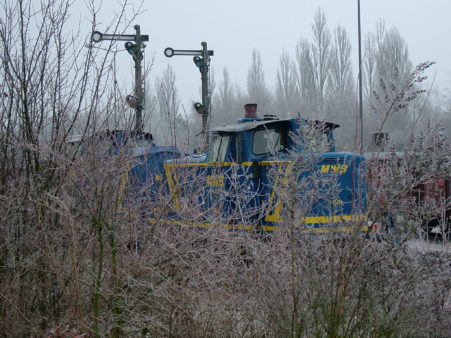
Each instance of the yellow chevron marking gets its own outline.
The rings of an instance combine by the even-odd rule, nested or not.
[[[282,206],[281,200],[276,198],[276,191],[280,183],[282,185],[282,189],[288,182],[289,176],[291,173],[293,168],[294,162],[284,161],[278,161],[278,174],[275,181],[268,203],[269,210],[273,210],[265,216],[265,221],[276,222],[280,220],[280,214]],[[285,170],[282,168],[285,167]]]
[[[180,204],[178,196],[180,191],[178,186],[176,186],[177,179],[177,175],[175,170],[173,170],[174,166],[164,164],[164,168],[165,172],[168,183],[169,189],[171,195],[171,199],[173,199],[175,208],[178,209],[180,208]]]

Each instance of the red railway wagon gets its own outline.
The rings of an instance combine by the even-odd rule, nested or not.
[[[451,239],[451,177],[432,176],[423,182],[418,184],[413,188],[402,193],[398,198],[406,200],[409,199],[415,202],[416,212],[421,215],[423,228],[429,239]],[[367,163],[368,193],[368,200],[373,201],[373,215],[369,215],[377,225],[376,227],[386,228],[394,217],[399,216],[403,217],[408,215],[408,210],[404,214],[398,211],[394,214],[391,208],[393,193],[391,190],[390,181],[394,179],[392,175],[394,166],[392,161],[395,161],[397,166],[401,163],[402,153],[387,152],[366,153]]]
[[[413,193],[415,194],[416,201],[420,206],[429,205],[436,206],[429,216],[424,219],[424,224],[427,230],[429,238],[443,238],[444,235],[449,240],[451,220],[451,199],[450,195],[451,187],[451,177],[436,177],[416,186]]]

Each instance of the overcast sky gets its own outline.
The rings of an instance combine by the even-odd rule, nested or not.
[[[154,78],[162,72],[170,63],[176,73],[178,90],[185,107],[189,107],[192,100],[199,100],[200,74],[192,61],[192,57],[184,56],[165,57],[163,52],[166,47],[177,49],[201,49],[201,42],[206,40],[209,49],[215,50],[211,63],[217,83],[221,82],[223,68],[227,66],[232,80],[245,90],[246,84],[247,70],[251,62],[251,52],[254,47],[260,52],[268,86],[273,87],[281,53],[285,48],[294,58],[296,45],[301,38],[311,39],[311,26],[315,13],[319,7],[324,11],[331,32],[339,24],[345,27],[351,40],[354,70],[356,75],[358,50],[357,35],[357,0],[221,0],[199,1],[177,0],[144,0],[144,13],[133,23],[141,25],[141,33],[150,35],[150,40],[146,48],[146,59],[155,54],[154,67],[150,76]],[[387,28],[396,27],[408,45],[410,58],[413,64],[429,60],[437,63],[428,74],[431,78],[436,76],[435,83],[442,89],[451,87],[451,0],[361,0],[362,38],[374,30],[379,19],[385,21]],[[105,1],[104,12],[112,11],[109,1]],[[102,24],[98,27],[102,32]]]

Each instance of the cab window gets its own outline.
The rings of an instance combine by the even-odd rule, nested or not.
[[[217,134],[213,136],[210,146],[207,158],[207,162],[212,163],[222,162],[226,162],[226,158],[228,150],[228,147],[230,139],[230,135],[226,134]]]
[[[252,150],[255,155],[258,155],[270,153],[276,153],[284,149],[283,135],[281,129],[264,129],[258,130],[253,133],[253,141]]]

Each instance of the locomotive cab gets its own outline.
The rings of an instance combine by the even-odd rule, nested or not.
[[[278,158],[286,158],[293,153],[303,153],[308,151],[322,153],[335,151],[333,131],[338,125],[328,122],[314,121],[310,121],[299,119],[288,119],[280,120],[273,117],[270,119],[266,118],[242,119],[235,124],[219,127],[212,129],[212,138],[207,155],[207,163],[214,163],[233,162],[239,164],[245,162],[261,161]]]

